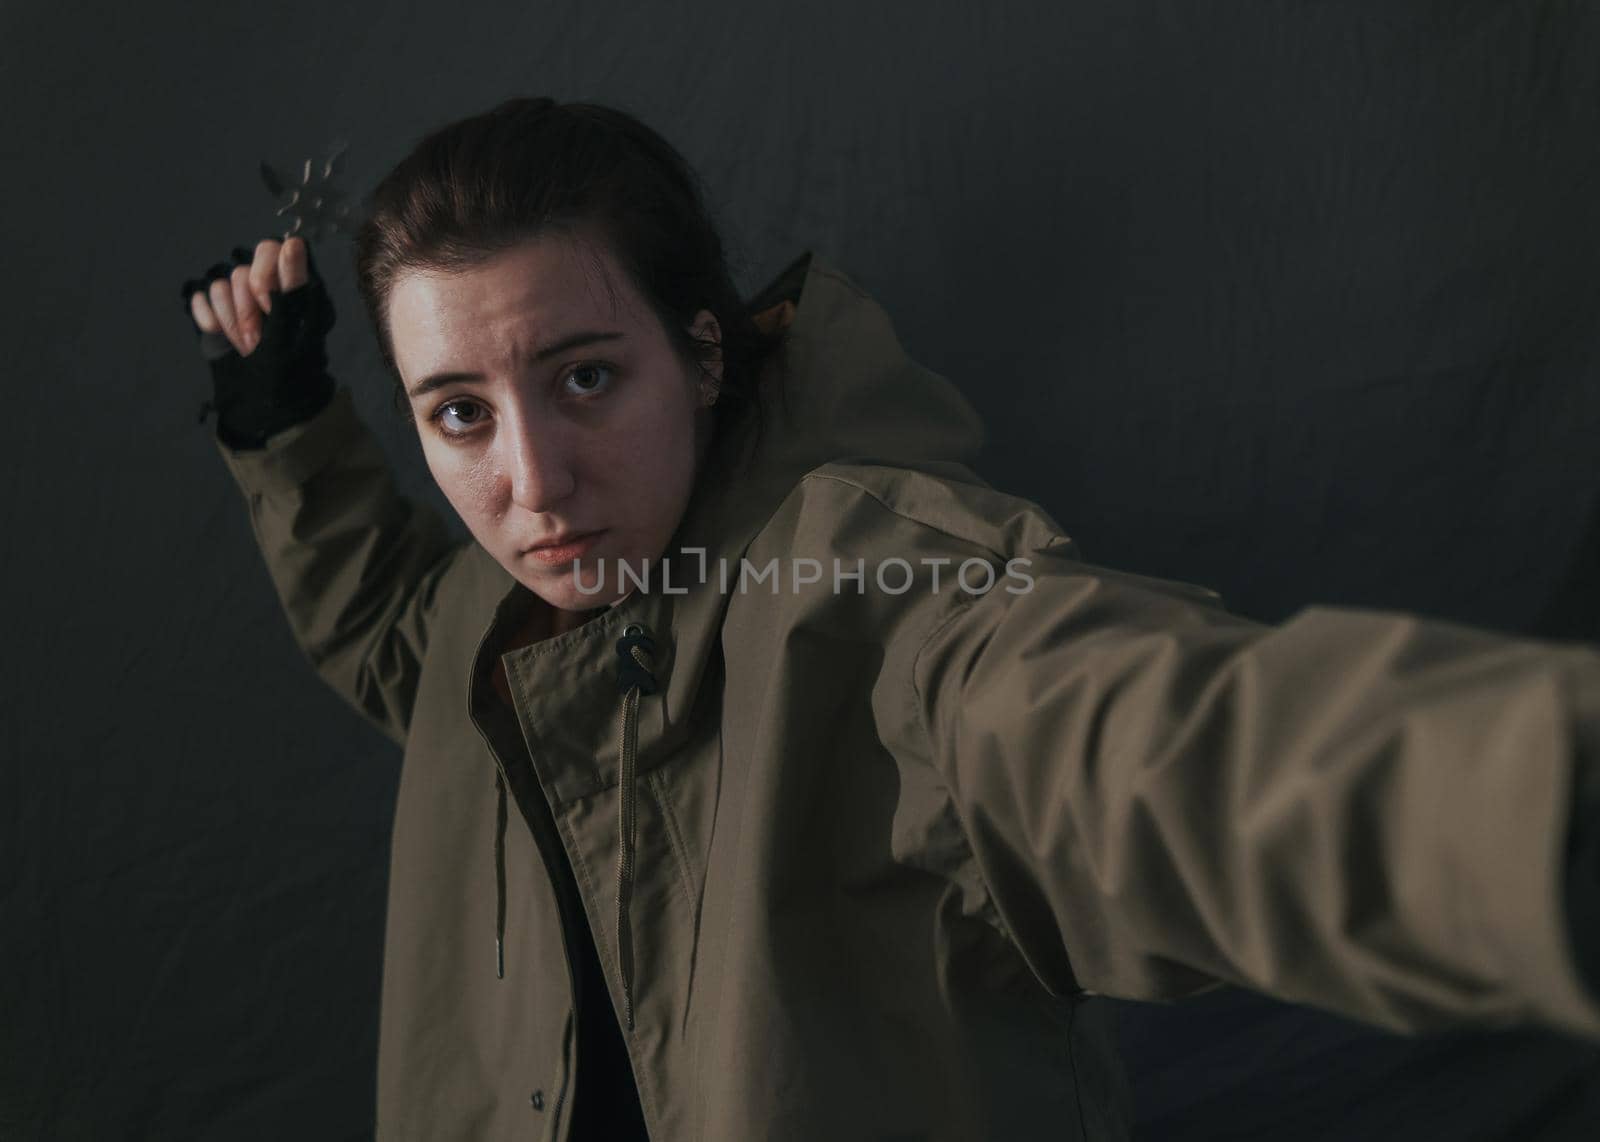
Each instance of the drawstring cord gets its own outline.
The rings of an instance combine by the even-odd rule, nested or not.
[[[497,765],[496,772],[497,806],[496,815],[496,830],[494,850],[497,893],[496,924],[496,960],[497,978],[504,979],[504,943],[506,900],[504,841],[507,822],[507,811],[506,792],[503,778]]]
[[[619,845],[617,875],[617,903],[616,936],[621,972],[625,1023],[630,1032],[634,1027],[633,994],[634,959],[630,921],[630,909],[634,868],[635,784],[637,717],[640,693],[656,693],[657,686],[653,671],[655,644],[642,626],[631,624],[617,642],[619,691],[623,694],[621,755],[619,769]]]

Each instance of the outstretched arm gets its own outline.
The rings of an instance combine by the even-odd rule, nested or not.
[[[1191,586],[1092,566],[1058,554],[1036,554],[1028,593],[994,590],[959,604],[924,641],[912,672],[931,759],[947,785],[993,902],[1033,969],[1051,989],[1170,1000],[1224,980],[1403,1031],[1533,1021],[1600,1038],[1600,1006],[1585,988],[1571,947],[1563,895],[1571,820],[1600,824],[1600,654],[1588,646],[1516,638],[1408,614],[1315,606],[1274,627],[1228,613],[1214,595]]]

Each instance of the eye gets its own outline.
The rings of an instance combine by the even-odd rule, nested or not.
[[[463,436],[468,434],[476,420],[472,418],[462,422],[460,410],[467,409],[477,409],[481,411],[481,407],[472,402],[463,400],[452,400],[441,404],[429,417],[439,426],[443,436]],[[459,423],[465,423],[463,428],[451,427],[450,417]]]
[[[610,366],[597,362],[579,364],[566,374],[564,388],[567,393],[579,397],[590,397],[609,388],[614,371]]]

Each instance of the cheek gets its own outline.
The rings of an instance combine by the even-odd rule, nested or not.
[[[662,519],[663,514],[681,509],[692,485],[694,474],[693,436],[675,431],[656,438],[647,454],[639,457],[638,474],[634,482],[641,500],[649,502],[652,516],[664,525],[672,521]]]
[[[464,519],[492,514],[495,510],[497,482],[492,464],[486,456],[472,458],[448,445],[436,443],[424,444],[425,459],[436,484],[449,502]]]
[[[679,401],[652,394],[655,398],[631,410],[596,441],[583,466],[591,481],[602,480],[614,485],[627,484],[628,492],[643,509],[647,506],[651,516],[683,498],[693,476],[694,454],[694,420],[691,411]]]

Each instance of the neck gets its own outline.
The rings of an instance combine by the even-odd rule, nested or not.
[[[552,607],[547,604],[546,609],[550,612],[549,629],[549,636],[553,637],[567,632],[580,626],[594,614],[594,610],[576,611],[569,611]]]

